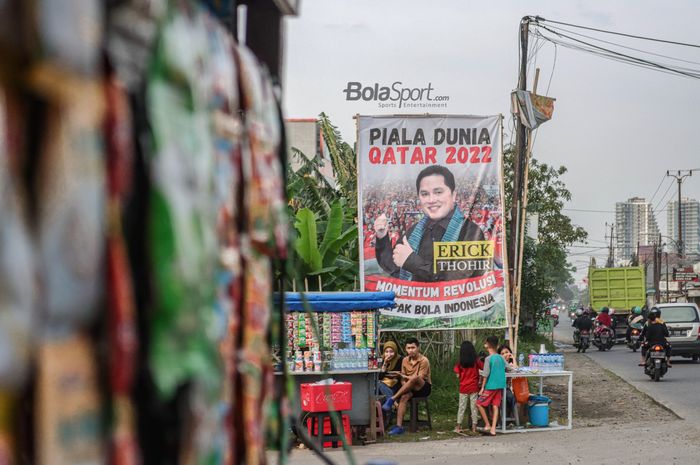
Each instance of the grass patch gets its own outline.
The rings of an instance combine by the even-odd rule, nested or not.
[[[459,399],[458,380],[453,368],[458,361],[459,351],[455,350],[455,360],[450,360],[434,362],[431,359],[432,390],[430,404],[433,418],[449,419],[453,425],[449,428],[449,432],[454,428],[456,420]],[[555,352],[555,348],[550,339],[540,335],[526,335],[519,338],[519,352],[525,354],[526,358],[531,351],[539,352],[540,345],[544,344],[549,352]],[[488,334],[484,332],[484,336],[477,336],[473,342],[478,351],[483,345]]]
[[[454,433],[453,431],[456,424],[456,419],[457,411],[455,406],[454,411],[449,414],[434,413],[433,409],[440,404],[431,396],[430,404],[432,417],[432,431],[426,429],[420,430],[415,433],[408,432],[409,417],[408,412],[404,422],[405,434],[398,436],[387,437],[382,440],[380,436],[380,441],[387,442],[415,442],[423,440],[440,440],[456,438],[460,438],[465,436],[479,436],[479,434],[465,431],[461,434]],[[393,421],[391,425],[384,425],[387,431],[394,423]]]
[[[434,431],[446,431],[456,437],[452,430],[455,426],[459,399],[458,380],[453,370],[454,366],[458,361],[460,341],[456,341],[457,346],[452,357],[445,357],[438,359],[428,354],[431,364],[432,390],[430,398],[430,405]],[[528,355],[531,351],[539,352],[540,345],[544,343],[549,352],[554,352],[555,348],[550,339],[541,335],[528,335],[520,335],[519,344],[519,352]],[[487,337],[492,334],[500,334],[502,330],[478,331],[472,341],[477,351],[481,351]],[[402,348],[406,339],[412,333],[388,332],[383,334],[383,340],[395,340]],[[424,431],[413,436],[406,434],[414,439],[428,435],[429,431]]]

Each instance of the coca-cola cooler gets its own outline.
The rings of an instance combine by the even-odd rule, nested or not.
[[[352,384],[348,382],[337,382],[332,384],[324,383],[304,383],[300,385],[300,394],[302,410],[306,412],[347,411],[352,410]]]

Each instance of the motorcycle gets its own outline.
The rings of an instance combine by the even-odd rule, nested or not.
[[[644,371],[646,375],[650,376],[650,378],[657,382],[666,374],[668,368],[665,347],[659,344],[653,344],[647,351],[645,362]]]
[[[593,344],[597,347],[599,351],[611,350],[615,343],[615,337],[614,333],[612,329],[606,326],[599,325],[594,332]]]
[[[581,352],[585,353],[590,346],[590,330],[586,329],[582,330],[578,330],[574,332],[574,346],[577,348],[577,352]]]
[[[630,340],[627,342],[627,346],[635,352],[640,348],[641,344],[640,338],[641,330],[635,327],[632,327],[630,333]]]

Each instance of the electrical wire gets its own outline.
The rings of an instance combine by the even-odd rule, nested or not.
[[[575,43],[568,42],[563,40],[545,35],[538,30],[531,33],[542,37],[551,42],[573,50],[592,54],[602,58],[608,59],[659,72],[675,75],[679,75],[696,79],[700,78],[700,70],[685,68],[673,67],[673,65],[664,65],[603,48],[559,33],[547,28],[543,28],[557,36],[573,40]]]
[[[549,96],[550,87],[551,85],[554,72],[556,66],[557,60],[558,51],[557,44],[553,44],[554,46],[554,56],[552,68],[549,79],[547,87],[545,94],[545,96]]]
[[[670,182],[668,187],[664,193],[662,197],[662,200],[652,209],[652,213],[655,214],[660,206],[661,206],[666,199],[668,193],[673,186],[673,182]]]
[[[556,66],[557,56],[557,44],[553,44],[554,46],[554,58],[552,68],[549,79],[548,83],[547,88],[544,95],[547,96],[549,95],[550,88],[554,72]],[[536,142],[539,132],[539,127],[537,127],[534,132],[533,140],[531,145],[530,152],[534,152]],[[546,41],[542,41],[543,45]]]
[[[649,201],[650,204],[653,204],[653,201],[657,194],[665,179],[669,179],[668,178],[664,173],[654,193]]]
[[[583,212],[598,213],[616,213],[616,211],[614,210],[605,210],[585,209],[566,208],[562,208],[562,210],[567,211]]]
[[[606,256],[609,254],[601,252],[597,252],[592,250],[590,251],[583,252],[571,253],[567,254],[567,256],[579,256],[583,255],[598,256]],[[597,250],[605,249],[608,249],[608,247],[601,247],[603,248]]]
[[[691,47],[696,48],[700,48],[700,45],[667,40],[648,37],[624,33],[589,27],[569,23],[546,19],[541,17],[536,17],[536,21],[545,21],[545,22],[557,24],[583,29],[615,35],[644,40],[675,45]]]
[[[654,70],[683,76],[695,79],[700,79],[700,70],[685,68],[683,69],[669,65],[659,63],[636,57],[602,47],[570,36],[554,30],[546,26],[538,24],[538,29],[533,33],[551,42],[556,43],[565,47],[593,54],[600,57],[614,60]],[[558,39],[542,34],[541,30],[544,30],[559,38]],[[564,41],[560,38],[564,38],[575,43]]]
[[[610,45],[650,55],[690,64],[700,65],[700,62],[697,62],[683,59],[644,50],[615,43],[615,42],[608,41],[591,36],[579,33],[555,26],[551,26],[551,29],[564,32],[593,40]]]

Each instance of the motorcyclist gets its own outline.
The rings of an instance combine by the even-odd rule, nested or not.
[[[612,327],[612,320],[609,313],[609,308],[607,307],[603,307],[598,315],[597,314],[596,321],[605,327],[610,328]]]
[[[582,309],[578,309],[576,313],[576,319],[572,323],[572,327],[578,330],[588,330],[592,329],[592,321],[589,315],[585,313]]]
[[[626,341],[630,343],[631,337],[631,333],[632,329],[641,329],[645,321],[641,308],[638,306],[634,306],[627,320]]]
[[[574,329],[574,339],[578,342],[581,329],[591,331],[593,323],[588,313],[581,309],[576,310],[576,319],[572,322],[572,326]]]
[[[662,345],[665,349],[668,368],[672,366],[670,361],[671,347],[668,341],[669,333],[667,326],[660,317],[662,312],[656,307],[651,309],[648,315],[648,320],[644,326],[640,335],[640,340],[645,342],[642,346],[642,358],[639,365],[644,367],[646,359],[646,354],[649,348],[657,344]]]
[[[614,331],[612,328],[612,320],[609,314],[609,307],[602,307],[600,312],[595,319],[598,325],[593,333],[599,336],[605,331],[610,332],[612,338],[614,335]]]

